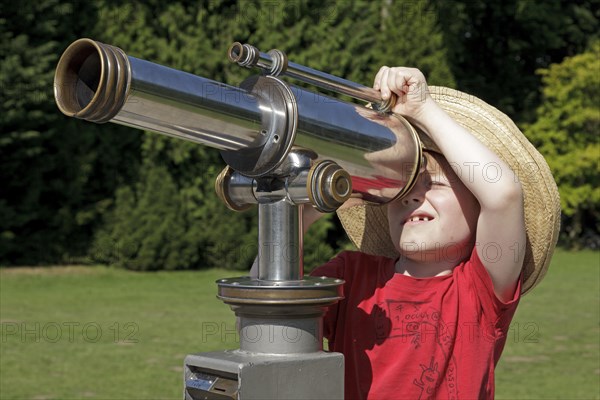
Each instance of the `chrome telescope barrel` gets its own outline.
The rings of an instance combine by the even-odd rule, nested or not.
[[[413,185],[421,166],[422,156],[419,138],[414,128],[402,117],[391,114],[383,114],[368,108],[291,86],[298,106],[299,119],[295,145],[313,150],[319,155],[319,159],[328,159],[337,163],[351,175],[353,193],[358,194],[364,200],[375,203],[386,203],[405,194]]]
[[[273,76],[284,75],[297,80],[360,100],[371,103],[376,110],[383,112],[388,112],[393,108],[396,98],[392,96],[386,100],[382,99],[380,92],[372,88],[317,70],[289,61],[285,53],[276,49],[271,50],[267,53],[262,52],[252,45],[233,42],[228,51],[228,56],[231,61],[248,68],[257,67]]]
[[[219,149],[226,163],[239,172],[251,177],[267,176],[279,166],[293,146],[310,149],[318,155],[318,159],[328,159],[336,162],[350,174],[355,195],[374,203],[385,203],[407,192],[413,185],[421,165],[421,145],[414,129],[403,117],[378,113],[373,110],[289,85],[275,77],[265,76],[250,77],[239,88],[125,55],[121,49],[88,39],[80,39],[70,45],[59,60],[55,76],[55,99],[60,110],[66,115],[98,123],[111,122],[160,133]]]
[[[63,54],[56,69],[54,85],[56,104],[65,115],[99,123],[109,121],[142,129],[146,129],[224,150],[240,150],[254,143],[261,129],[258,105],[255,98],[241,89],[132,57],[128,57],[121,49],[88,39],[79,39],[70,45]]]

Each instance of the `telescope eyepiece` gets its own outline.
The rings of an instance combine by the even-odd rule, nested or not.
[[[238,42],[234,42],[228,49],[228,56],[229,60],[235,63],[238,63],[238,65],[250,68],[256,65],[258,61],[260,56],[259,51],[256,47],[246,44],[242,44]]]

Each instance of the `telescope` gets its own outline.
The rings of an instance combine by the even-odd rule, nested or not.
[[[247,79],[236,87],[129,56],[121,49],[89,39],[78,39],[66,49],[58,62],[54,84],[56,104],[65,115],[97,123],[112,122],[166,135],[218,149],[227,166],[216,178],[215,188],[220,199],[232,210],[239,211],[258,204],[258,278],[244,277],[217,280],[218,298],[230,306],[238,318],[240,349],[188,355],[184,361],[184,399],[326,399],[343,398],[343,355],[323,351],[322,317],[326,308],[342,298],[342,280],[323,277],[304,277],[302,262],[302,210],[311,206],[322,212],[333,212],[352,196],[381,206],[401,197],[412,188],[424,161],[418,133],[403,117],[389,112],[394,100],[383,101],[377,90],[288,61],[285,52],[274,50],[264,53],[249,44],[233,43],[228,50],[228,58],[242,67],[258,69],[260,73]],[[320,93],[321,88],[351,97],[357,102],[345,101]],[[315,91],[289,84],[283,77],[313,85]]]

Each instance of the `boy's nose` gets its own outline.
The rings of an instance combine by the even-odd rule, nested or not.
[[[426,186],[422,179],[418,179],[415,185],[406,196],[402,199],[402,203],[406,206],[412,203],[421,203],[424,201],[426,190],[427,192]]]
[[[402,201],[405,206],[409,205],[411,203],[416,203],[418,204],[422,202],[423,198],[422,196],[413,196],[412,192],[411,194],[407,195]]]
[[[424,174],[420,174],[416,181],[414,186],[410,190],[402,199],[402,204],[406,206],[410,203],[422,203],[425,199],[425,194],[429,189],[427,183],[430,178]]]

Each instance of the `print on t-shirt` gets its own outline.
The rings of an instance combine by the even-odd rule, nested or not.
[[[453,336],[457,333],[442,320],[440,311],[431,306],[431,301],[414,301],[386,299],[385,304],[378,305],[381,312],[376,314],[377,319],[375,324],[377,338],[383,340],[400,340],[415,350],[419,349],[423,346],[431,345],[432,341],[438,349],[435,354],[439,359],[432,357],[426,361],[417,357],[431,353],[415,351],[415,377],[412,383],[421,389],[420,399],[434,398],[438,387],[443,382],[446,386],[449,399],[458,397],[456,360],[450,355]],[[445,376],[437,367],[441,365],[446,366]]]
[[[428,366],[421,364],[423,371],[419,380],[416,379],[412,382],[421,389],[421,393],[418,399],[427,399],[434,398],[436,392],[438,379],[439,379],[438,363],[436,361],[434,364],[434,356],[431,359],[430,365]]]

